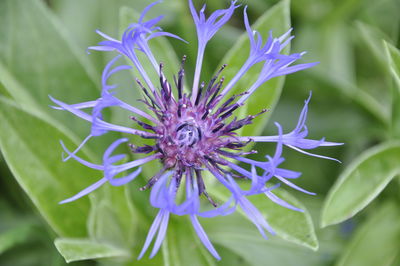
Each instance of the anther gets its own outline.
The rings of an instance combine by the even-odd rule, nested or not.
[[[226,125],[223,123],[220,124],[220,125],[212,130],[212,133],[216,133],[218,131],[224,126]]]
[[[200,99],[205,85],[204,81],[203,81],[200,86],[199,91],[196,98],[195,103],[196,107],[198,104]]]

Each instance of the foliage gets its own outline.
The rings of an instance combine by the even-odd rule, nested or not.
[[[399,166],[400,154],[400,54],[399,47],[400,6],[396,0],[375,1],[317,0],[276,1],[258,0],[241,1],[248,6],[250,20],[265,37],[271,29],[276,37],[292,26],[296,37],[290,49],[295,52],[308,51],[305,62],[320,61],[318,67],[283,78],[274,79],[259,90],[248,106],[248,113],[256,113],[263,108],[269,108],[271,112],[244,131],[247,136],[261,132],[273,133],[274,127],[269,121],[283,121],[284,128],[292,128],[309,90],[313,91],[308,120],[310,134],[316,137],[327,136],[330,140],[345,143],[345,147],[332,149],[330,155],[341,160],[343,164],[299,156],[285,149],[286,166],[304,172],[297,184],[317,192],[317,196],[304,196],[292,191],[279,190],[279,196],[307,211],[298,213],[256,197],[251,200],[268,219],[279,235],[265,241],[240,213],[232,216],[201,220],[202,224],[224,259],[219,263],[204,250],[187,221],[181,217],[173,217],[162,251],[152,260],[136,260],[155,212],[148,206],[146,193],[137,190],[154,170],[145,168],[141,178],[124,187],[105,186],[90,196],[62,207],[57,203],[94,182],[98,174],[74,162],[61,162],[60,138],[70,147],[78,144],[90,129],[88,125],[73,117],[49,108],[48,94],[72,103],[94,99],[98,96],[101,70],[108,58],[99,53],[86,54],[85,48],[101,40],[93,30],[97,28],[115,37],[150,1],[124,0],[69,0],[1,0],[0,7],[0,265],[63,265],[67,262],[79,265],[261,265],[267,262],[273,265],[397,265],[400,260]],[[167,0],[153,12],[166,13],[163,27],[189,41],[189,45],[164,39],[150,43],[165,64],[167,76],[175,72],[181,55],[187,54],[188,74],[194,69],[196,50],[194,28],[186,0]],[[209,77],[222,63],[227,63],[226,75],[228,80],[247,55],[248,43],[244,41],[242,15],[238,11],[234,20],[217,34],[206,51],[205,76]],[[97,142],[89,142],[83,153],[86,158],[99,161],[101,153],[113,137],[106,136]],[[127,90],[136,90],[129,76],[119,82],[128,96],[133,94]],[[207,2],[209,9],[223,8],[228,2],[211,0]],[[225,199],[216,186],[209,191],[217,198]],[[124,114],[114,112],[106,115],[117,122]],[[255,77],[250,74],[240,85],[244,87]],[[270,145],[260,145],[258,149],[270,150]],[[134,105],[136,99],[126,99]]]

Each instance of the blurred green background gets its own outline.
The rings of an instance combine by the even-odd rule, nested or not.
[[[312,138],[318,139],[324,136],[330,141],[345,142],[344,147],[320,149],[316,152],[340,159],[343,164],[306,156],[285,148],[285,167],[304,173],[295,183],[306,189],[316,192],[316,196],[303,195],[292,190],[282,191],[283,198],[307,208],[306,214],[295,214],[255,198],[255,203],[277,229],[278,236],[265,241],[253,226],[240,215],[200,220],[222,257],[220,262],[215,261],[201,246],[185,216],[171,219],[166,240],[154,260],[136,260],[156,211],[149,207],[148,193],[136,190],[154,169],[145,169],[142,178],[123,188],[106,186],[90,196],[65,206],[59,206],[57,202],[72,195],[100,178],[99,174],[73,162],[61,163],[60,138],[72,149],[89,131],[89,125],[69,115],[51,109],[48,94],[68,103],[75,103],[99,98],[101,71],[112,55],[96,52],[89,55],[84,50],[102,39],[93,30],[98,29],[118,39],[122,31],[150,1],[126,0],[0,0],[0,265],[65,265],[67,260],[75,265],[400,265],[400,200],[398,175],[400,170],[400,55],[399,50],[400,2],[395,0],[303,0],[283,1],[251,0],[239,2],[248,6],[250,22],[260,21],[260,32],[265,38],[271,29],[276,37],[292,26],[296,37],[292,43],[291,52],[308,51],[302,62],[321,62],[315,68],[296,73],[271,83],[275,93],[264,94],[252,108],[274,107],[279,97],[275,110],[267,115],[267,119],[256,124],[266,136],[275,134],[275,127],[267,121],[279,121],[287,131],[293,128],[309,91],[313,92],[307,124]],[[179,66],[176,62],[184,54],[188,56],[186,75],[190,85],[197,50],[195,30],[186,0],[166,0],[151,10],[149,17],[164,14],[163,28],[189,41],[189,45],[173,40],[154,43],[159,60],[173,65],[168,71],[172,72]],[[202,76],[206,81],[223,62],[223,57],[238,41],[244,30],[242,7],[212,40],[207,47]],[[104,149],[118,135],[109,134],[92,143],[83,152],[86,158],[98,160]],[[128,74],[117,76],[123,95],[130,95],[132,104],[139,96],[132,84],[132,77]],[[208,12],[227,7],[230,1],[205,1]],[[107,117],[117,122],[125,119],[126,115],[110,111]],[[261,145],[256,147],[262,155],[273,150],[273,146]],[[203,1],[194,1],[199,8]]]

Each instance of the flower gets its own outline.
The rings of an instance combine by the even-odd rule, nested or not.
[[[305,193],[314,194],[297,186],[289,180],[298,178],[301,173],[278,167],[284,161],[282,150],[284,145],[308,155],[329,158],[304,151],[322,146],[334,146],[342,143],[327,142],[323,139],[319,140],[307,139],[308,131],[305,124],[310,96],[305,103],[296,127],[292,132],[284,134],[281,126],[277,122],[278,136],[238,136],[236,131],[249,124],[259,115],[266,113],[265,109],[256,115],[250,115],[241,119],[234,117],[234,112],[265,82],[274,77],[288,74],[314,66],[317,63],[310,63],[293,65],[304,53],[285,55],[280,52],[290,41],[291,29],[279,38],[274,38],[271,32],[264,44],[260,33],[252,30],[244,7],[244,24],[250,40],[250,52],[248,58],[235,76],[224,86],[224,79],[219,77],[225,66],[206,84],[199,81],[204,54],[207,43],[230,18],[239,6],[233,0],[227,9],[214,11],[207,19],[204,13],[205,5],[198,14],[191,0],[189,6],[196,26],[198,41],[198,49],[193,87],[189,95],[183,86],[185,55],[175,81],[177,93],[173,93],[172,86],[163,73],[163,64],[158,64],[148,43],[151,39],[161,36],[172,37],[183,41],[180,37],[164,31],[156,24],[161,20],[161,16],[145,21],[145,15],[155,3],[148,6],[141,15],[138,22],[130,24],[119,41],[99,31],[96,32],[107,39],[88,49],[100,51],[114,51],[119,54],[108,63],[103,71],[101,97],[96,100],[75,104],[67,104],[50,97],[55,104],[54,108],[67,111],[91,123],[91,132],[75,150],[70,152],[61,141],[62,147],[68,155],[64,160],[72,158],[89,167],[103,172],[103,177],[96,183],[60,203],[71,202],[95,190],[107,182],[114,186],[123,185],[133,180],[140,174],[142,165],[154,160],[159,160],[163,166],[140,190],[151,189],[150,204],[159,211],[150,229],[139,258],[143,256],[155,238],[154,244],[150,257],[154,256],[159,249],[165,236],[171,214],[180,216],[188,215],[197,234],[204,245],[215,258],[221,259],[199,222],[198,217],[211,217],[231,214],[239,206],[259,230],[263,237],[267,238],[265,231],[274,234],[273,228],[269,225],[260,212],[247,198],[247,196],[264,193],[273,202],[296,211],[302,211],[277,197],[272,191],[282,183]],[[104,152],[102,164],[96,164],[86,161],[76,155],[89,139],[114,131],[154,140],[154,144],[140,147],[129,144],[134,154],[148,154],[139,159],[122,163],[117,163],[126,158],[124,154],[112,155],[118,146],[129,142],[128,138],[117,139]],[[116,87],[107,83],[111,75],[131,67],[127,65],[114,66],[122,55],[130,60],[140,75],[136,80],[146,97],[142,100],[149,112],[136,108],[119,99]],[[132,113],[131,119],[138,124],[139,129],[112,124],[103,119],[102,110],[111,107],[120,107]],[[206,170],[232,194],[229,199],[218,206],[207,192],[203,177]],[[266,156],[267,161],[255,161],[244,156],[253,153],[242,151],[251,141],[256,142],[277,142],[274,156]],[[259,63],[263,64],[257,80],[245,92],[227,98],[227,94],[250,68]],[[140,52],[144,54],[159,76],[160,89],[156,89],[138,56]],[[251,179],[251,186],[249,190],[243,190],[236,182],[234,178]],[[214,207],[210,210],[202,210],[200,200],[202,194]],[[178,201],[177,194],[179,189],[183,189],[185,196],[183,201]],[[270,188],[266,185],[273,177],[279,182]],[[238,161],[249,166],[250,171],[234,163]],[[131,171],[122,177],[115,177],[127,171]],[[91,114],[82,110],[91,108]]]

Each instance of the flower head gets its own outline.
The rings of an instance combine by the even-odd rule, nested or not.
[[[244,8],[244,22],[251,44],[248,58],[233,79],[226,85],[220,75],[226,65],[207,83],[199,81],[206,44],[230,18],[238,6],[233,1],[228,9],[216,11],[206,18],[203,7],[198,14],[193,3],[189,0],[190,9],[194,19],[198,37],[198,49],[193,86],[189,95],[183,86],[185,55],[175,81],[176,93],[173,92],[173,87],[163,73],[163,64],[157,62],[148,44],[149,40],[163,35],[183,40],[177,36],[164,31],[156,24],[161,20],[161,16],[145,21],[145,15],[155,3],[147,7],[143,12],[138,22],[130,25],[119,41],[97,30],[106,40],[88,49],[102,51],[115,51],[120,54],[107,64],[103,72],[101,96],[96,100],[75,104],[67,104],[53,98],[50,99],[56,104],[55,109],[65,110],[91,123],[91,132],[75,150],[71,151],[61,142],[63,148],[68,155],[64,160],[72,158],[88,167],[101,171],[104,175],[99,181],[70,198],[60,203],[73,201],[95,190],[107,182],[114,186],[124,185],[137,177],[140,173],[142,164],[158,159],[163,165],[141,190],[151,189],[150,204],[159,211],[150,229],[139,258],[143,256],[155,237],[154,245],[150,257],[155,255],[163,242],[171,214],[182,216],[188,215],[194,228],[203,244],[216,259],[220,258],[197,218],[231,214],[239,206],[259,230],[263,237],[267,238],[266,231],[274,235],[273,229],[253,204],[246,197],[250,195],[264,194],[273,202],[296,211],[301,211],[278,197],[271,191],[282,183],[305,193],[314,194],[297,186],[289,180],[298,178],[301,173],[281,168],[283,145],[307,154],[323,158],[327,157],[309,153],[303,150],[324,146],[341,145],[337,143],[307,139],[308,130],[305,124],[310,97],[306,102],[296,127],[292,132],[284,134],[281,126],[277,122],[278,136],[238,136],[236,131],[249,124],[259,115],[266,113],[265,109],[258,114],[240,118],[235,117],[235,113],[261,84],[274,77],[291,73],[314,66],[315,63],[293,65],[304,53],[287,55],[281,54],[282,49],[291,41],[290,30],[279,38],[273,38],[271,33],[264,44],[261,34],[252,30]],[[124,154],[112,155],[118,146],[129,142],[128,138],[117,139],[105,150],[101,164],[95,164],[84,160],[76,154],[89,139],[109,132],[114,131],[154,140],[153,144],[139,147],[129,143],[132,153],[143,154],[143,158],[123,163],[118,163],[125,158]],[[146,106],[147,111],[134,107],[119,99],[116,86],[108,84],[108,80],[112,74],[131,68],[127,65],[116,66],[117,61],[122,55],[129,59],[141,75],[136,80],[144,94],[143,102]],[[109,123],[103,119],[102,110],[110,107],[120,107],[132,113],[131,119],[137,123],[137,129]],[[231,196],[226,202],[216,203],[207,192],[203,178],[205,171],[210,172],[220,184],[230,192]],[[249,69],[259,62],[263,64],[257,80],[244,92],[226,99],[226,95]],[[276,142],[276,149],[273,156],[266,155],[266,161],[257,161],[244,157],[254,152],[241,151],[252,141],[257,142]],[[143,52],[159,77],[159,89],[149,77],[137,55]],[[248,179],[251,183],[250,190],[244,190],[236,183],[235,178]],[[203,194],[212,206],[212,210],[202,210],[200,198]],[[180,188],[186,196],[178,203],[177,194]],[[267,186],[268,181],[274,178],[279,182],[273,186]],[[232,162],[237,161],[249,165],[249,170]],[[127,172],[126,176],[120,177],[115,176]],[[82,110],[91,108],[91,114]]]

